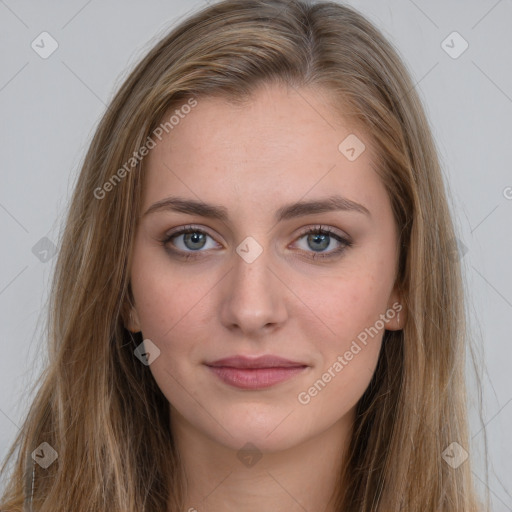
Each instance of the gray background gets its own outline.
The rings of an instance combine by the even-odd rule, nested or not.
[[[27,391],[42,367],[44,348],[41,329],[50,278],[53,271],[52,242],[57,243],[60,225],[83,155],[95,128],[113,94],[131,68],[163,33],[204,2],[166,1],[75,0],[66,2],[0,0],[0,72],[1,144],[0,233],[2,239],[0,277],[0,320],[2,328],[2,356],[0,360],[0,458],[5,455],[29,406],[31,397]],[[477,349],[476,357],[483,370],[484,404],[483,419],[489,442],[490,473],[489,486],[494,511],[512,511],[512,389],[511,383],[512,251],[512,131],[510,120],[512,113],[512,1],[369,0],[351,3],[379,27],[398,49],[410,69],[432,125],[452,199],[460,241],[469,298],[468,308]],[[475,480],[483,489],[484,471],[480,463],[484,434],[471,401],[471,446],[467,448],[474,463]],[[45,60],[30,45],[45,30],[58,42],[58,49]],[[451,58],[442,42],[455,30],[469,43],[468,49],[457,58]],[[447,41],[457,51],[462,43]]]

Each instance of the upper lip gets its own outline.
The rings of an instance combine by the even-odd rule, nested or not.
[[[223,358],[207,364],[207,366],[220,367],[245,368],[261,368],[284,367],[297,367],[308,366],[304,363],[290,360],[272,355],[265,355],[258,357],[234,356]]]

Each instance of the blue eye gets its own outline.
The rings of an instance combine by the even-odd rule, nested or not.
[[[176,256],[187,260],[199,257],[199,255],[193,253],[204,252],[199,250],[205,248],[207,237],[212,238],[206,232],[193,226],[187,226],[166,236],[161,242],[168,250],[171,253]],[[172,240],[178,239],[182,236],[181,243],[185,248],[178,247],[177,251],[169,245],[176,247],[177,244]]]
[[[313,259],[333,258],[342,254],[345,250],[353,245],[351,241],[335,233],[332,229],[321,226],[317,226],[308,228],[302,232],[298,239],[306,238],[306,242],[311,251],[300,249]],[[201,229],[193,226],[187,226],[170,234],[160,241],[167,249],[171,253],[176,256],[188,260],[202,257],[196,253],[206,252],[200,250],[206,247],[208,238],[213,239],[208,233]],[[330,246],[333,239],[337,242],[338,247],[328,252],[322,252]],[[177,249],[170,247],[180,245],[175,243],[173,239],[178,239],[183,236],[180,242],[182,246]],[[214,246],[209,248],[215,248],[215,243]]]
[[[345,251],[345,249],[350,247],[354,244],[346,238],[339,235],[329,228],[321,226],[317,226],[315,227],[309,228],[302,232],[300,238],[307,237],[306,241],[313,250],[312,258],[314,259],[329,258],[338,256]],[[317,252],[316,249],[323,250],[328,247],[333,239],[338,243],[338,248],[332,250],[328,252]]]

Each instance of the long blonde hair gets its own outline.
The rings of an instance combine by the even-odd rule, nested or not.
[[[402,331],[386,331],[376,372],[358,406],[349,458],[339,477],[348,484],[336,490],[336,510],[359,512],[481,512],[471,476],[470,460],[455,468],[446,463],[442,453],[453,441],[469,451],[464,365],[466,342],[464,298],[460,262],[454,254],[455,234],[437,153],[423,108],[408,72],[395,49],[372,24],[352,8],[332,2],[309,3],[298,0],[224,0],[196,12],[155,45],[129,75],[105,112],[88,150],[71,201],[54,276],[48,317],[49,365],[39,379],[37,395],[5,463],[19,447],[18,457],[2,501],[2,510],[21,511],[24,506],[37,512],[102,511],[162,512],[183,510],[183,483],[179,454],[175,449],[169,422],[169,405],[148,368],[134,356],[134,349],[141,341],[124,328],[130,296],[129,273],[132,243],[137,224],[143,181],[141,151],[169,111],[213,94],[234,102],[248,99],[258,85],[274,82],[297,88],[313,85],[329,92],[343,116],[362,126],[378,150],[376,169],[388,192],[399,231],[400,254],[396,278],[407,310],[407,322]],[[58,453],[58,459],[46,469],[34,463],[30,454],[45,441]]]

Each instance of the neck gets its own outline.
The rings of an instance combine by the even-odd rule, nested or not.
[[[293,512],[334,512],[334,500],[338,491],[340,473],[352,431],[354,409],[324,432],[286,450],[261,453],[231,449],[207,437],[181,418],[176,420],[177,411],[173,410],[173,437],[180,455],[186,483],[185,511],[218,512],[229,512],[233,511],[258,512],[266,510]]]

